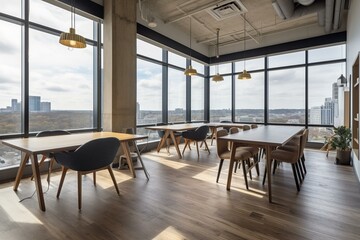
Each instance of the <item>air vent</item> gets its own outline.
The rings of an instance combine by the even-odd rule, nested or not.
[[[229,1],[224,1],[208,9],[207,10],[211,16],[212,16],[218,21],[238,15],[245,13],[248,11],[245,7],[241,2],[240,0],[227,0]]]

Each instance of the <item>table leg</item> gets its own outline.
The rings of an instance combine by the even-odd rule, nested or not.
[[[234,142],[231,142],[231,151],[230,162],[228,174],[227,186],[227,190],[231,190],[230,189],[232,177],[232,175],[234,163],[235,154],[236,150],[236,146]]]
[[[169,131],[170,136],[173,142],[179,157],[181,160],[182,156],[179,148],[179,146],[177,142],[173,131]]]
[[[267,145],[265,148],[266,152],[266,157],[267,171],[268,187],[268,198],[270,203],[272,202],[272,198],[271,185],[271,174],[272,176],[271,169],[271,147]]]
[[[146,176],[147,180],[149,180],[149,176],[150,177],[148,172],[147,169],[146,169],[142,159],[138,148],[136,144],[135,145],[136,152],[141,163],[142,167],[143,170]]]
[[[130,171],[132,174],[134,178],[136,178],[136,174],[134,168],[131,156],[130,149],[128,144],[129,143],[125,141],[121,141],[121,146],[124,153],[126,157],[127,161]]]
[[[165,130],[164,136],[161,138],[159,145],[158,143],[157,152],[160,152],[161,149],[166,142],[167,137],[166,132]]]
[[[23,174],[23,172],[25,168],[26,164],[29,159],[29,155],[30,156],[27,152],[24,157],[21,161],[20,165],[18,169],[15,181],[13,189],[15,191],[17,191],[19,185]]]
[[[33,154],[31,155],[30,155],[32,166],[33,175],[35,179],[35,185],[36,187],[38,200],[40,209],[43,211],[45,211],[46,210],[45,205],[43,193],[41,181],[41,179],[37,154]]]
[[[211,130],[211,145],[212,147],[213,143],[214,138],[216,138],[217,131],[217,127],[212,127]]]

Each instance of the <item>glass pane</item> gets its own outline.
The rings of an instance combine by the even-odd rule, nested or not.
[[[224,81],[218,82],[210,81],[210,121],[213,122],[219,122],[223,120],[230,120],[231,122],[231,78],[230,76],[226,76],[225,78],[224,76]]]
[[[184,122],[186,119],[186,77],[183,72],[175,69],[169,68],[168,73],[168,122]]]
[[[161,48],[154,45],[146,42],[139,39],[137,39],[137,54],[145,56],[159,61],[162,61],[162,50]]]
[[[226,64],[221,64],[210,66],[210,75],[212,75],[210,76],[215,75],[218,71],[220,75],[223,74],[227,74],[231,73],[232,69],[231,71],[231,63],[224,63]]]
[[[186,58],[177,54],[173,53],[169,51],[168,54],[168,63],[170,64],[184,68],[186,67]]]
[[[263,57],[259,58],[246,60],[245,64],[247,72],[248,71],[259,70],[264,69],[264,63],[265,65],[264,58]],[[235,62],[235,72],[242,72],[244,69],[244,61],[237,61],[239,62]]]
[[[336,126],[343,122],[343,114],[338,114],[344,110],[339,108],[339,101],[342,102],[344,101],[338,97],[343,95],[339,94],[339,89],[342,91],[342,88],[338,88],[337,82],[337,78],[342,74],[347,75],[344,73],[345,67],[345,63],[334,63],[336,64],[331,64],[312,66],[309,67],[309,115],[309,124],[336,125]]]
[[[137,140],[137,143],[139,143],[143,142],[159,140],[160,138],[158,132],[153,130],[149,130],[143,127],[140,127],[136,128],[136,134],[143,135],[147,135],[148,137],[147,139],[141,140]],[[140,153],[143,147],[139,147]]]
[[[296,52],[284,54],[277,55],[275,56],[271,56],[268,58],[269,68],[279,67],[286,66],[294,65],[299,64],[304,64],[305,62],[305,51],[300,51],[302,52]]]
[[[31,132],[44,130],[61,129],[70,129],[93,128],[93,84],[94,80],[93,71],[93,54],[96,49],[90,46],[84,49],[68,49],[58,43],[58,36],[52,35],[35,30],[30,29],[29,36],[29,44],[30,48],[29,55],[29,67],[30,97],[29,101],[30,115],[29,128]],[[49,58],[49,53],[56,57]]]
[[[3,168],[11,166],[17,165],[20,163],[21,159],[21,152],[19,151],[4,145],[0,143],[0,169]]]
[[[305,68],[292,68],[291,69],[272,71],[269,72],[269,122],[272,123],[295,124],[305,124]]]
[[[192,67],[196,69],[199,74],[204,74],[204,65],[200,63],[193,60],[192,61]]]
[[[194,121],[200,120],[204,120],[204,78],[196,76],[191,77],[191,120]]]
[[[158,64],[153,63],[139,59],[137,59],[137,125],[149,124],[153,124],[163,122],[162,119],[162,66]]]
[[[20,133],[21,129],[21,81],[22,77],[21,70],[21,29],[23,28],[18,25],[6,22],[0,20],[0,49],[1,47],[0,56],[0,87],[1,91],[0,98],[0,134]]]
[[[260,122],[260,123],[264,122],[264,72],[260,72],[251,74],[252,80],[235,80],[235,121],[238,122]]]
[[[20,18],[21,16],[21,0],[10,0],[12,1],[6,0],[0,0],[0,4],[1,8],[0,7],[0,12],[13,16]]]
[[[333,134],[333,128],[331,127],[309,127],[308,130],[309,128],[308,142],[312,142],[323,143],[325,144],[326,139],[332,136]]]
[[[346,45],[344,44],[340,45],[334,46],[320,48],[314,49],[308,51],[309,63],[323,61],[327,61],[346,58]]]
[[[53,5],[41,0],[30,0],[30,10],[29,17],[30,21],[49,27],[63,31],[68,32],[71,25],[71,12]],[[76,33],[90,39],[93,39],[93,21],[76,14],[75,17],[75,27]]]

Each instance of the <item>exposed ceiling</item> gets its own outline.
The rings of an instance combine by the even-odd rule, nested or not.
[[[246,49],[255,48],[291,41],[313,37],[346,30],[347,6],[348,0],[219,0],[138,0],[138,22],[144,25],[151,25],[152,29],[189,47],[190,21],[191,17],[191,32],[193,48],[202,53],[209,56],[214,55],[214,46],[216,46],[216,29],[220,28],[220,53],[227,53],[244,50],[244,16],[246,16],[245,29]],[[102,0],[94,0],[100,4]]]

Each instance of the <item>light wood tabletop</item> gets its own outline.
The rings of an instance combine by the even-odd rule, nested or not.
[[[14,191],[17,191],[24,169],[29,158],[31,159],[33,175],[34,175],[40,209],[44,211],[46,210],[43,194],[38,159],[37,154],[45,154],[51,152],[57,152],[61,151],[74,150],[85,143],[92,140],[100,138],[114,137],[120,140],[121,147],[127,158],[128,165],[133,177],[136,177],[131,157],[128,141],[133,141],[147,138],[149,136],[143,135],[137,135],[112,132],[92,132],[90,133],[83,133],[63,135],[56,136],[21,138],[5,140],[0,141],[5,145],[21,151],[25,154],[20,164],[17,174],[14,186]]]
[[[227,184],[227,190],[230,190],[232,175],[232,171],[234,163],[234,159],[236,148],[239,144],[243,144],[264,147],[266,152],[266,162],[267,166],[271,166],[271,150],[275,147],[283,145],[287,143],[292,137],[305,129],[303,127],[291,126],[264,126],[246,131],[242,131],[238,133],[234,134],[230,134],[226,136],[219,138],[231,142],[231,156]],[[271,187],[271,167],[267,167],[268,191],[269,202],[272,202]]]

